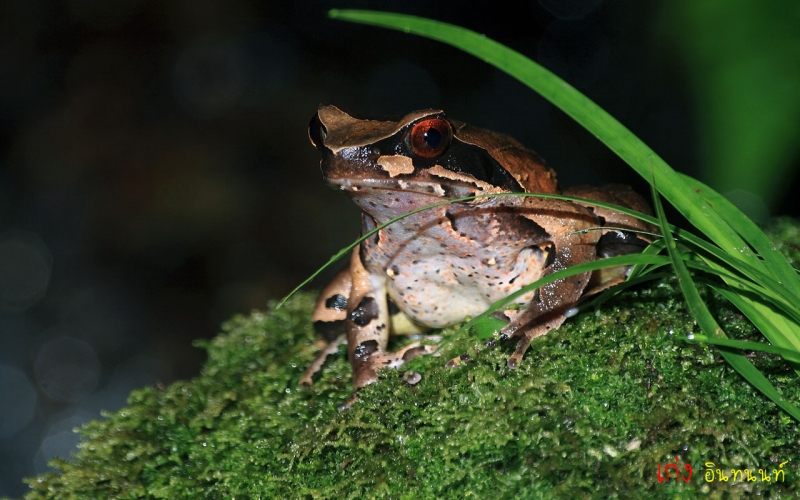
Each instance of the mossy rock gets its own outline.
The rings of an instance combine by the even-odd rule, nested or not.
[[[793,497],[800,490],[798,424],[745,382],[721,358],[715,348],[686,342],[685,335],[698,331],[672,279],[624,292],[596,310],[587,310],[533,344],[520,367],[512,372],[504,363],[514,346],[483,347],[482,341],[463,333],[442,347],[440,355],[415,359],[405,368],[423,375],[420,382],[411,386],[400,371],[383,371],[379,382],[362,390],[352,410],[336,411],[351,395],[350,373],[344,347],[311,388],[297,388],[297,380],[318,351],[309,318],[314,296],[301,293],[280,309],[235,317],[224,325],[224,333],[207,344],[209,357],[200,377],[166,387],[133,391],[125,408],[82,427],[83,441],[74,461],[56,460],[51,464],[60,471],[31,479],[28,499],[65,498],[540,498],[741,497],[752,494]],[[800,401],[800,388],[793,370],[777,357],[757,355],[753,361],[791,401]],[[705,295],[722,325],[735,338],[760,339],[748,322],[713,296]],[[771,232],[797,266],[800,231],[792,221],[778,221]],[[725,470],[750,468],[758,481],[705,481],[705,462]],[[691,480],[658,481],[658,467],[677,461],[683,475],[687,462],[693,469]],[[786,460],[784,481],[762,482],[758,468],[770,473]],[[445,360],[471,349],[472,361],[454,369],[445,369]]]

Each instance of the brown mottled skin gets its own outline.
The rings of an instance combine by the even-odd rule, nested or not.
[[[391,225],[361,243],[352,253],[350,264],[321,294],[313,318],[318,329],[343,333],[334,343],[346,341],[356,389],[376,381],[378,368],[399,366],[410,357],[436,349],[414,343],[397,353],[386,350],[389,335],[446,326],[483,312],[494,302],[549,273],[603,257],[640,251],[646,244],[647,237],[613,229],[653,230],[637,219],[611,210],[596,208],[566,201],[533,197],[500,196],[455,203],[417,213]],[[333,106],[321,106],[308,129],[311,141],[321,153],[324,181],[345,191],[362,210],[363,233],[401,214],[450,199],[483,194],[515,192],[559,193],[555,172],[537,155],[512,138],[446,118],[441,110],[423,110],[410,113],[398,121],[360,120]],[[517,348],[507,362],[512,369],[520,362],[532,339],[560,326],[569,310],[582,296],[624,280],[625,268],[609,273],[585,273],[551,283],[518,299],[523,311],[506,311],[512,321],[499,331],[500,338],[518,338]],[[649,213],[646,202],[627,186],[614,185],[601,188],[581,187],[566,190],[563,194],[609,202]],[[322,363],[318,360],[304,375],[300,383],[309,384]],[[391,301],[400,312],[390,315]],[[610,229],[583,231],[602,226]],[[404,328],[396,318],[403,317]]]

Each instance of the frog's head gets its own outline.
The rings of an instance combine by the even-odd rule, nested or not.
[[[412,112],[397,121],[358,119],[334,106],[322,105],[308,127],[310,141],[322,154],[321,168],[326,182],[347,192],[354,198],[363,198],[363,191],[387,190],[420,195],[429,202],[488,193],[533,191],[551,193],[556,191],[555,174],[537,155],[509,137],[448,119],[441,110],[428,109]]]

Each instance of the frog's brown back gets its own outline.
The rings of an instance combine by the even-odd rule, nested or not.
[[[559,193],[556,172],[548,166],[544,159],[515,139],[509,136],[454,120],[450,120],[454,128],[454,135],[460,140],[483,148],[496,160],[507,169],[527,192],[550,193]]]

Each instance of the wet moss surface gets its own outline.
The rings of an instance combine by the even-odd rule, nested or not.
[[[586,310],[543,338],[535,340],[519,369],[511,371],[504,362],[514,346],[487,347],[470,334],[461,334],[440,349],[440,355],[415,359],[402,371],[384,371],[379,382],[363,390],[352,410],[336,411],[350,397],[350,372],[344,346],[311,388],[297,388],[297,380],[319,350],[309,320],[314,296],[301,293],[282,308],[235,317],[224,325],[223,333],[207,344],[209,358],[201,374],[193,380],[132,392],[127,407],[81,429],[83,443],[74,461],[54,460],[58,472],[31,479],[28,499],[59,498],[573,498],[686,497],[737,498],[756,493],[770,497],[793,497],[800,489],[798,424],[746,383],[722,361],[717,349],[684,341],[686,335],[697,330],[673,281],[667,280],[625,292],[596,310]],[[773,356],[754,355],[753,361],[791,401],[800,401],[800,387],[790,366]],[[735,338],[760,339],[743,317],[712,296],[706,296],[723,327]],[[770,231],[795,265],[800,261],[800,230],[792,221],[776,221]],[[690,481],[658,481],[658,469],[676,461],[685,477],[689,463],[694,471]],[[769,474],[786,460],[784,481],[762,482],[759,468]],[[472,361],[452,370],[444,367],[447,358],[471,351]],[[705,481],[707,461],[730,476],[729,481]],[[730,469],[751,469],[757,481],[733,480]],[[412,370],[423,376],[415,386],[404,382],[403,372]]]

